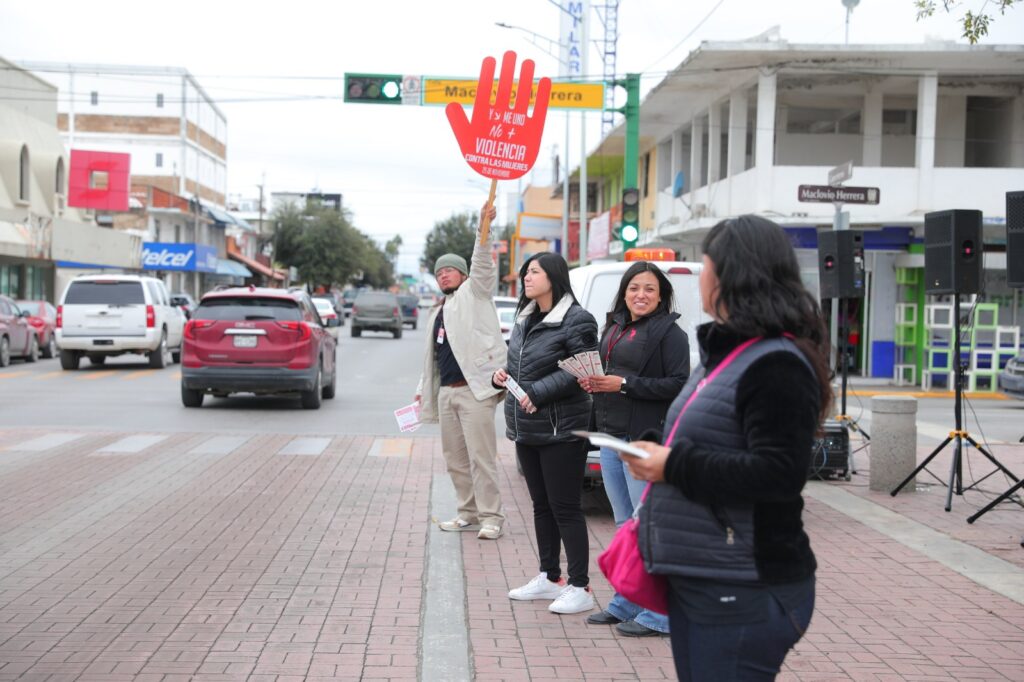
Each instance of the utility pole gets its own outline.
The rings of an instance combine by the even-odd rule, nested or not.
[[[624,159],[624,188],[637,188],[638,163],[640,86],[640,73],[626,74],[625,80],[614,82],[626,89],[627,97],[625,106],[618,110],[626,117],[626,129]]]

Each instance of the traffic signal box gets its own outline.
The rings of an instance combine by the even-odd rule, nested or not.
[[[622,220],[620,232],[620,237],[624,250],[635,247],[639,234],[639,190],[635,188],[625,188],[622,194]]]
[[[345,82],[344,102],[359,103],[402,104],[401,90],[402,76],[398,74],[363,74],[345,73]]]

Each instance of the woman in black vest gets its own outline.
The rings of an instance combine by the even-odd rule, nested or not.
[[[680,315],[673,311],[673,288],[668,278],[656,264],[638,260],[623,275],[602,335],[600,352],[605,374],[580,380],[580,385],[594,396],[594,429],[632,441],[651,429],[662,430],[667,409],[684,385],[689,374],[690,356],[687,335],[676,323]],[[654,636],[668,634],[668,617],[642,608],[615,594],[604,611],[588,616],[587,623],[598,625],[614,625],[619,633],[628,636]],[[632,478],[614,449],[601,448],[601,470],[604,488],[612,507],[616,526],[631,518],[646,484]]]
[[[640,512],[640,547],[649,571],[668,576],[671,640],[679,679],[772,680],[779,671],[786,655],[805,632],[813,612],[816,562],[802,523],[802,491],[809,467],[813,441],[831,401],[826,333],[818,303],[802,284],[798,262],[787,235],[772,221],[749,215],[718,223],[703,240],[704,264],[700,277],[703,308],[714,320],[697,330],[704,366],[694,373],[666,416],[667,447],[651,442],[638,443],[651,454],[648,459],[624,456],[634,477],[655,482]]]
[[[513,600],[552,600],[548,610],[561,614],[578,613],[594,609],[595,603],[588,584],[589,538],[580,502],[588,445],[571,432],[588,428],[592,401],[572,374],[557,367],[560,360],[597,349],[597,327],[593,316],[578,304],[571,290],[566,261],[554,253],[541,253],[526,261],[520,271],[521,289],[516,322],[509,341],[507,366],[493,374],[492,383],[503,388],[511,377],[525,393],[519,401],[509,392],[505,399],[506,436],[515,442],[517,455],[532,501],[541,572],[526,584],[508,592]],[[560,555],[563,543],[568,562],[568,584],[561,580]]]

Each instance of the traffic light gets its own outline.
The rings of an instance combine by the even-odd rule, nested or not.
[[[632,248],[636,245],[639,235],[639,190],[635,188],[625,188],[622,194],[622,219],[620,233],[620,237],[624,250]]]
[[[344,101],[357,103],[402,104],[401,89],[402,76],[398,74],[355,74],[345,73],[345,86]]]

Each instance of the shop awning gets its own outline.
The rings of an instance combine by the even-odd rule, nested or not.
[[[218,261],[216,275],[225,275],[235,277],[247,278],[252,276],[252,272],[246,267],[240,263],[230,260],[220,259]]]
[[[236,252],[229,252],[228,257],[244,265],[250,270],[271,279],[283,282],[285,278],[283,273],[277,272],[271,268],[243,255]]]

